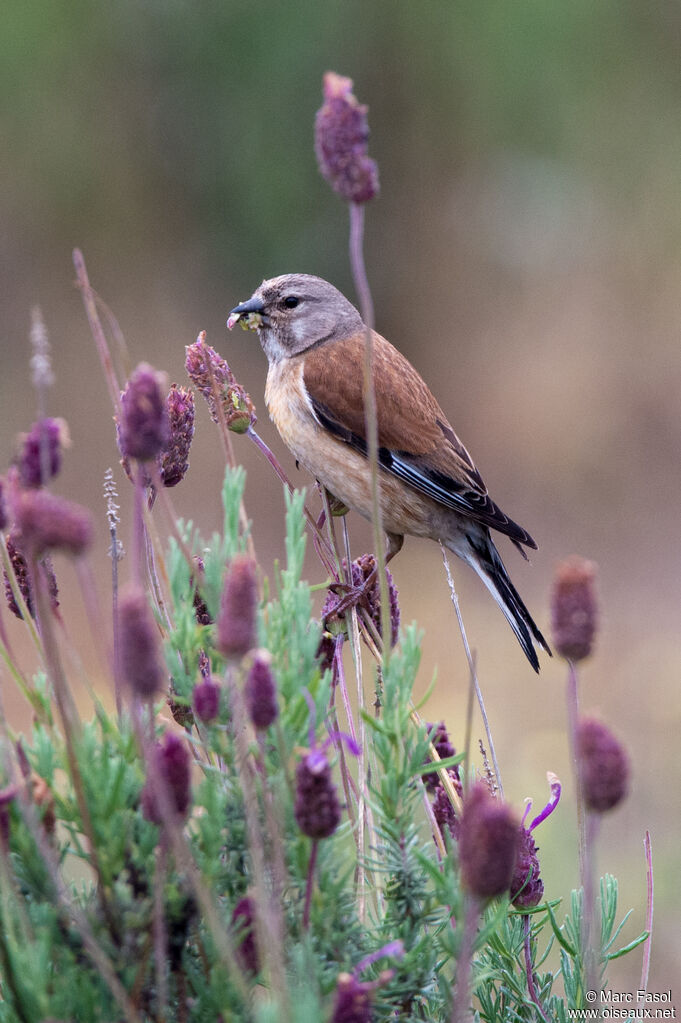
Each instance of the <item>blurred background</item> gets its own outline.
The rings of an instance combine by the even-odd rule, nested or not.
[[[260,430],[298,485],[307,485],[270,425],[262,398],[267,363],[253,334],[225,331],[226,312],[267,277],[294,270],[324,275],[354,299],[347,253],[348,210],[318,175],[312,145],[313,122],[327,68],[352,77],[359,100],[370,105],[371,154],[379,163],[382,192],[367,210],[366,257],[379,330],[397,344],[429,381],[500,505],[531,532],[540,546],[528,566],[509,545],[500,544],[511,574],[544,632],[555,563],[574,552],[598,562],[602,615],[596,651],[581,673],[582,709],[599,712],[627,745],[634,765],[630,798],[602,823],[597,865],[620,878],[621,908],[635,907],[622,939],[631,940],[645,925],[644,831],[650,828],[657,876],[651,990],[664,990],[681,982],[678,876],[681,808],[679,574],[681,331],[681,5],[666,0],[524,0],[511,4],[422,0],[247,2],[5,0],[0,37],[0,243],[1,279],[0,472],[11,461],[17,431],[28,429],[35,415],[27,342],[32,305],[39,303],[51,338],[56,376],[48,412],[68,418],[73,444],[55,489],[88,505],[99,517],[99,542],[93,561],[105,607],[109,568],[102,484],[105,468],[116,467],[124,538],[130,521],[131,491],[119,468],[107,392],[74,279],[71,249],[82,248],[92,282],[121,324],[134,362],[144,359],[184,383],[184,348],[203,329],[256,401]],[[547,769],[564,779],[564,804],[538,834],[547,896],[566,896],[578,880],[572,790],[565,735],[565,665],[545,658],[536,678],[504,620],[472,573],[458,563],[453,568],[486,699],[508,799],[544,805]],[[415,618],[425,630],[420,691],[438,676],[425,716],[446,721],[456,743],[461,744],[468,674],[437,545],[409,539],[394,566],[405,623]],[[224,469],[217,434],[201,406],[188,479],[172,494],[179,512],[209,534],[220,522],[219,490]],[[248,470],[246,501],[258,554],[267,572],[283,553],[282,493],[269,468],[248,442],[236,437],[237,455]],[[65,617],[88,645],[86,619],[70,567],[57,560]],[[639,951],[608,971],[614,989],[636,990],[641,970]],[[354,515],[349,522],[355,554],[370,547],[370,532]],[[13,720],[26,728],[31,716],[8,689],[3,698]],[[310,556],[309,578],[321,582],[319,564]]]

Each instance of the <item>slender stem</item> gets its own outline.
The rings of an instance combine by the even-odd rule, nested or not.
[[[479,901],[473,896],[466,896],[462,936],[457,963],[457,970],[451,1017],[451,1023],[469,1023],[472,1018],[470,981],[474,944],[480,910]]]
[[[647,990],[650,966],[653,920],[654,896],[654,883],[652,851],[650,832],[646,831],[644,842],[644,846],[647,871],[647,900],[646,929],[648,933],[644,943],[642,969],[639,987],[639,994]]]
[[[282,483],[286,486],[290,493],[294,494],[294,488],[273,452],[252,426],[248,426],[246,434],[256,446],[266,459]],[[325,537],[318,527],[317,522],[305,504],[303,510],[306,519],[311,529],[316,542],[324,553],[322,559],[325,569],[329,574],[333,574],[331,567],[332,563],[332,554],[331,549]]]
[[[102,368],[114,409],[118,414],[120,407],[120,390],[107,341],[99,318],[95,293],[90,284],[82,252],[77,247],[73,252],[73,260],[76,271],[78,288],[80,288],[86,313],[90,326],[91,332],[99,353]]]
[[[586,828],[584,803],[578,758],[577,741],[577,734],[579,717],[578,680],[576,666],[572,661],[568,661],[568,675],[566,692],[569,740],[575,787],[577,814],[578,848],[580,877],[583,888],[585,884],[586,864]]]
[[[303,915],[302,922],[303,930],[307,932],[309,925],[310,912],[312,891],[314,886],[314,877],[316,865],[318,849],[318,839],[313,839],[308,867]]]
[[[363,371],[363,395],[368,457],[371,479],[372,519],[376,565],[380,591],[382,633],[385,638],[383,657],[386,665],[389,661],[391,646],[391,630],[389,597],[386,570],[378,459],[378,426],[373,359],[373,343],[374,309],[363,256],[364,205],[350,202],[350,261],[362,317],[365,327],[365,353]]]
[[[164,888],[167,865],[167,851],[166,844],[163,839],[156,848],[156,867],[154,879],[153,924],[154,955],[156,972],[157,1019],[161,1023],[165,1022],[168,1006],[168,985],[166,967],[167,939],[164,912]]]
[[[540,1001],[535,982],[531,945],[531,934],[530,917],[527,913],[523,918],[524,938],[524,951],[527,983],[529,995],[542,1019],[547,1023],[551,1023]]]
[[[455,611],[471,675],[472,683],[474,687],[482,718],[490,754],[494,768],[499,795],[503,800],[503,789],[500,772],[490,726],[485,707],[484,701],[475,666],[475,662],[471,652],[459,603],[458,595],[455,588],[446,550],[441,540],[440,545],[451,597],[451,601]]]

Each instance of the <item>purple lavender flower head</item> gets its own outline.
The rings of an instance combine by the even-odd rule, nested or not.
[[[119,449],[124,458],[133,458],[143,462],[153,460],[167,447],[170,437],[170,431],[167,407],[163,395],[166,386],[164,376],[145,363],[141,363],[133,372],[121,396],[120,414],[117,419],[117,437]]]
[[[152,823],[162,824],[165,818],[165,810],[168,809],[180,818],[186,817],[191,803],[191,759],[186,743],[176,735],[167,731],[160,742],[155,745],[151,754],[153,762],[142,792],[142,806],[144,817]],[[162,784],[165,788],[165,798],[159,795],[159,788]]]
[[[69,444],[68,426],[63,419],[45,418],[34,423],[28,433],[20,436],[21,448],[15,460],[21,485],[26,488],[33,488],[41,486],[57,475],[61,467],[63,449]]]
[[[86,508],[44,490],[35,490],[16,491],[13,512],[22,550],[38,556],[48,550],[60,550],[76,557],[83,554],[91,544],[93,536],[92,518]]]
[[[492,797],[486,785],[480,781],[472,786],[465,797],[459,835],[459,852],[462,881],[469,890],[480,898],[485,899],[500,895],[509,889],[514,874],[519,846],[519,822],[510,807]]]
[[[210,678],[206,677],[194,687],[192,702],[194,712],[197,718],[205,723],[210,723],[218,717],[220,707],[221,687]]]
[[[329,762],[323,750],[314,748],[298,764],[296,770],[296,793],[294,811],[296,822],[303,833],[316,840],[329,837],[337,828],[341,820],[341,810],[335,786],[332,780]]]
[[[370,1023],[373,1017],[372,1006],[374,993],[376,985],[370,982],[362,982],[355,975],[347,973],[340,973],[337,979],[336,991],[331,1023]]]
[[[330,71],[325,73],[323,80],[324,103],[317,113],[315,123],[315,150],[321,174],[346,201],[356,203],[365,203],[378,194],[379,188],[377,163],[368,157],[368,108],[358,102],[352,91],[353,81]]]
[[[165,680],[161,665],[159,653],[159,637],[157,628],[145,594],[141,589],[135,587],[121,594],[118,606],[119,660],[122,679],[136,696],[144,700],[151,699],[162,690]]]
[[[628,795],[630,771],[629,758],[624,748],[610,730],[600,721],[594,718],[582,718],[577,727],[577,756],[583,796],[587,808],[594,813],[602,813],[612,809]]]
[[[192,391],[173,383],[166,399],[166,404],[169,426],[169,441],[158,457],[161,481],[165,487],[174,487],[184,478],[189,466],[188,456],[194,433],[194,420],[195,416],[194,395]]]
[[[246,555],[236,555],[231,561],[223,587],[217,625],[216,645],[218,650],[227,657],[240,657],[244,655],[256,645],[256,621],[257,599],[256,566],[252,558]]]
[[[249,896],[245,896],[238,902],[233,911],[231,919],[233,928],[236,932],[236,955],[244,972],[251,975],[257,975],[260,970],[260,963],[255,933],[255,907],[253,901]]]
[[[552,628],[555,648],[562,657],[574,662],[581,661],[591,654],[597,627],[598,610],[595,585],[596,567],[594,563],[577,556],[572,556],[559,564],[556,569],[551,604]]]
[[[271,657],[267,650],[257,650],[245,682],[245,698],[247,710],[251,721],[254,727],[259,730],[266,730],[277,718],[279,712],[275,679],[271,667]]]

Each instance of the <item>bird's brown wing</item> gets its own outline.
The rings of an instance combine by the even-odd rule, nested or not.
[[[442,505],[506,534],[516,543],[535,548],[536,544],[528,533],[505,515],[490,497],[469,453],[457,437],[436,400],[414,367],[385,339],[374,332],[373,364],[378,426],[379,460],[384,469]],[[364,333],[310,350],[305,354],[303,380],[314,414],[319,422],[334,435],[365,455],[367,450],[363,397]]]

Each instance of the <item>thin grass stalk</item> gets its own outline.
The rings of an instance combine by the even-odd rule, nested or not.
[[[451,601],[455,611],[474,688],[481,714],[494,770],[499,796],[503,799],[503,789],[500,772],[490,726],[485,707],[484,701],[475,666],[475,662],[469,645],[466,631],[459,603],[458,595],[454,585],[446,549],[441,541],[439,541],[450,592]]]

